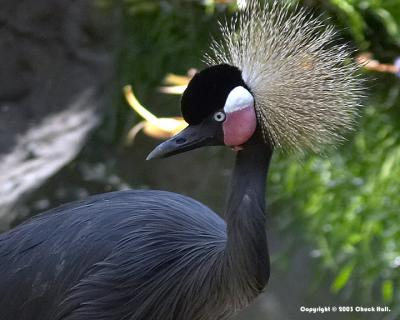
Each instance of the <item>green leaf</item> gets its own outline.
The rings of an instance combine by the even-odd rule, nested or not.
[[[382,293],[383,301],[386,303],[388,303],[392,301],[393,299],[393,294],[394,290],[393,281],[391,280],[384,280],[382,284]]]
[[[367,46],[365,37],[364,35],[366,27],[364,19],[360,12],[354,7],[351,1],[339,0],[330,0],[331,4],[335,6],[345,17],[345,20],[347,20],[353,36],[354,38],[363,49]]]
[[[336,293],[340,291],[347,283],[353,271],[354,267],[354,263],[349,263],[341,269],[340,273],[338,275],[335,279],[331,287],[331,290]]]

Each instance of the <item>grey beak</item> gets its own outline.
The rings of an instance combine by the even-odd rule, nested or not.
[[[212,137],[204,131],[205,127],[200,124],[198,125],[191,125],[186,128],[172,138],[164,142],[159,145],[147,156],[146,160],[165,158],[174,155],[195,149],[208,144]]]

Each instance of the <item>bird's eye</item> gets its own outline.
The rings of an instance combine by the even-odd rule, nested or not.
[[[216,112],[213,116],[213,119],[218,122],[223,122],[226,118],[226,116],[224,112],[220,111]]]

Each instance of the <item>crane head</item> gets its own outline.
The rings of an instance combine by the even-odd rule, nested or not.
[[[215,145],[222,144],[235,147],[245,145],[247,141],[262,140],[265,144],[273,148],[302,154],[307,151],[320,152],[325,145],[334,145],[344,140],[344,133],[353,129],[358,116],[361,99],[364,94],[364,82],[359,76],[358,71],[360,67],[352,60],[352,52],[347,45],[339,44],[334,28],[315,18],[303,9],[293,9],[279,1],[263,4],[259,0],[250,1],[246,9],[237,13],[231,23],[221,23],[221,39],[212,41],[210,53],[204,57],[209,67],[196,75],[189,84],[182,98],[182,113],[189,126],[177,136],[160,146],[151,154],[150,158],[175,154],[205,145]],[[250,138],[257,132],[261,132],[261,139]]]
[[[217,145],[225,145],[234,148],[242,146],[252,138],[257,128],[257,120],[253,96],[250,90],[242,78],[242,73],[238,68],[227,64],[219,64],[205,69],[195,75],[190,82],[182,97],[181,103],[182,115],[189,126],[171,139],[159,145],[147,158],[150,159],[166,157],[204,146]]]

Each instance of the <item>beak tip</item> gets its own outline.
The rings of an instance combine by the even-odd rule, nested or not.
[[[207,136],[198,138],[199,126],[188,126],[175,136],[159,145],[147,156],[146,160],[149,160],[165,158],[174,155],[206,145],[205,143]]]
[[[155,159],[157,159],[157,155],[155,154],[154,150],[149,154],[147,155],[146,160],[147,161]]]
[[[163,147],[162,148],[163,144],[160,145],[155,148],[155,149],[150,152],[146,158],[146,160],[151,160],[163,158],[167,155]]]

